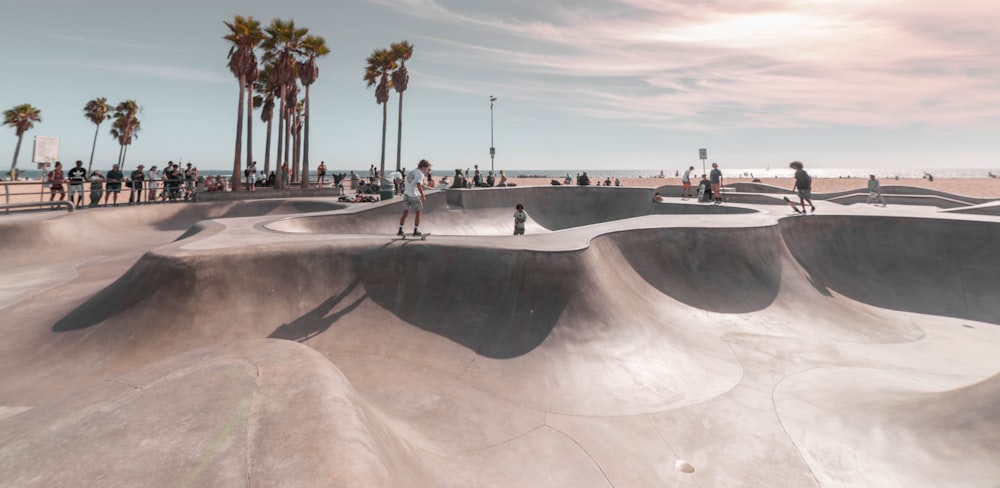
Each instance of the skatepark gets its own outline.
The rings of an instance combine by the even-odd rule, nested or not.
[[[722,206],[673,199],[654,204],[652,188],[523,187],[430,192],[420,230],[434,234],[425,241],[394,238],[402,208],[399,199],[373,204],[343,204],[331,198],[244,201],[18,213],[0,217],[0,479],[0,486],[567,487],[932,487],[987,487],[1000,485],[1000,279],[1000,208],[989,202],[899,188],[887,207],[869,206],[855,192],[816,196],[816,214],[795,216],[777,193],[742,187]],[[527,236],[510,236],[516,203],[525,204]]]

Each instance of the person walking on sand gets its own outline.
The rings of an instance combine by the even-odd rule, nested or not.
[[[690,180],[691,172],[695,169],[691,165],[683,174],[681,179],[682,183],[682,193],[681,198],[690,198],[694,195],[691,194],[691,178]]]
[[[717,163],[712,164],[712,169],[709,175],[710,179],[711,188],[715,201],[714,203],[718,205],[722,203],[721,189],[723,180],[722,173]]]
[[[516,209],[513,215],[514,221],[514,231],[513,235],[525,235],[525,224],[527,219],[527,215],[524,209],[523,204],[519,203],[516,205]]]
[[[805,207],[807,201],[811,208],[811,212],[815,213],[815,207],[811,200],[811,185],[812,179],[804,169],[803,163],[796,161],[789,164],[790,168],[795,169],[794,182],[793,190],[798,194],[802,208],[802,213],[805,213]]]
[[[405,186],[403,196],[404,210],[401,218],[397,235],[401,237],[405,236],[403,227],[411,209],[415,211],[414,229],[412,235],[419,238],[422,234],[419,230],[423,207],[423,205],[426,201],[424,190],[425,176],[431,172],[431,164],[425,159],[419,162],[417,168],[411,171],[406,175]]]
[[[881,194],[880,187],[880,181],[872,173],[868,182],[868,189],[869,193],[867,201],[867,204],[873,204],[873,202],[880,201],[882,206],[884,207],[887,205],[885,199]]]

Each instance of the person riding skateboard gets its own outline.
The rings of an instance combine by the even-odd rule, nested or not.
[[[411,208],[415,213],[413,236],[418,237],[422,236],[419,227],[422,215],[423,205],[426,201],[424,190],[426,175],[430,173],[431,169],[431,164],[425,159],[419,162],[417,168],[413,169],[406,175],[405,186],[403,195],[404,209],[403,213],[401,217],[397,235],[401,237],[405,236],[403,228]]]

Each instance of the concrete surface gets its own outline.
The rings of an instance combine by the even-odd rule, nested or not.
[[[0,220],[0,486],[334,486],[439,487],[1000,486],[1000,328],[1000,217],[918,205],[878,207],[817,201],[817,215],[797,216],[769,201],[782,195],[757,194],[761,202],[716,206],[677,200],[653,204],[651,189],[544,187],[436,192],[430,196],[421,230],[436,234],[425,241],[394,240],[401,202],[349,205],[322,200],[199,203],[27,214]],[[516,202],[529,212],[528,236],[509,236]]]

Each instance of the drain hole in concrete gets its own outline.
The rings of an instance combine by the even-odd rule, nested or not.
[[[676,460],[675,465],[676,469],[684,473],[690,474],[695,472],[695,468],[690,462],[683,460]]]

